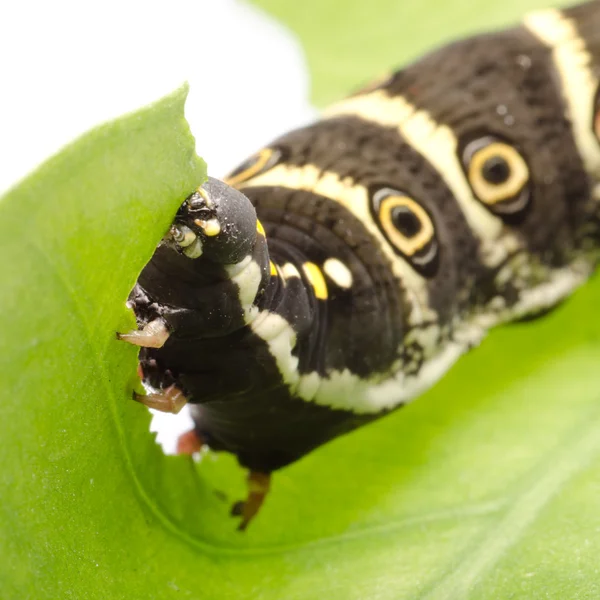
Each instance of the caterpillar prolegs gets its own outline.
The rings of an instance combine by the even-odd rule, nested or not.
[[[280,137],[244,162],[223,182],[211,179],[183,201],[172,226],[141,275],[130,297],[141,330],[120,336],[141,346],[140,371],[151,394],[137,398],[149,406],[175,412],[189,402],[196,430],[180,440],[180,450],[191,452],[201,444],[233,453],[250,472],[248,500],[237,507],[243,529],[257,512],[269,485],[269,475],[330,440],[403,406],[437,381],[465,351],[478,344],[493,325],[549,310],[588,278],[597,264],[600,245],[600,0],[562,10],[550,9],[529,14],[518,27],[456,42],[359,91],[327,110],[319,121]]]

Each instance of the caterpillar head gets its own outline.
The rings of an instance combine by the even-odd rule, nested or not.
[[[189,196],[185,200],[179,209],[164,242],[189,258],[194,259],[202,256],[214,262],[222,264],[235,264],[250,253],[256,237],[257,219],[255,210],[249,200],[242,193],[217,179],[209,177],[207,181]]]

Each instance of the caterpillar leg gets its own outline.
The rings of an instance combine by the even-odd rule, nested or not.
[[[178,437],[176,451],[178,455],[183,454],[190,455],[190,456],[200,451],[205,444],[205,441],[194,428],[182,434]]]
[[[271,474],[258,472],[254,471],[250,471],[247,478],[248,488],[248,495],[245,501],[237,502],[232,508],[232,515],[241,517],[241,521],[237,530],[244,531],[259,511],[270,488]]]
[[[170,333],[163,319],[158,318],[146,324],[144,328],[140,330],[135,330],[125,333],[117,333],[117,339],[142,347],[155,348],[162,348],[169,337]]]
[[[164,412],[178,414],[188,401],[182,391],[174,384],[160,392],[143,395],[133,392],[133,399],[151,408]]]

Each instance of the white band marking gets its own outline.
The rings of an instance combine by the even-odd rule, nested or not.
[[[594,99],[599,83],[592,70],[592,58],[586,48],[584,40],[579,36],[574,21],[565,17],[558,9],[549,9],[531,13],[524,18],[524,26],[541,41],[553,49],[554,62],[562,81],[562,92],[567,104],[567,117],[571,120],[576,144],[588,172],[600,177],[600,145],[594,134],[592,127],[594,111]]]
[[[328,277],[339,287],[343,289],[348,289],[352,286],[353,280],[352,274],[349,268],[338,259],[334,258],[328,258],[323,265],[323,270]]]

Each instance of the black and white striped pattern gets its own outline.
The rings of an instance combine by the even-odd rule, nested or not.
[[[170,373],[163,383],[177,381],[192,402],[197,428],[213,448],[231,451],[250,469],[268,472],[292,462],[319,445],[412,400],[439,379],[465,351],[478,343],[492,325],[548,310],[586,280],[597,264],[600,233],[600,126],[598,92],[600,73],[600,0],[568,9],[539,11],[526,16],[521,27],[462,40],[433,53],[328,109],[320,121],[281,137],[237,168],[227,180],[251,200],[266,235],[268,253],[249,255],[245,264],[232,267],[211,301],[222,306],[225,288],[244,324],[201,339],[186,339],[185,333],[176,330],[166,349],[146,350],[141,363],[153,364],[154,384],[162,386],[159,373]],[[153,280],[146,277],[145,293],[152,295]]]

